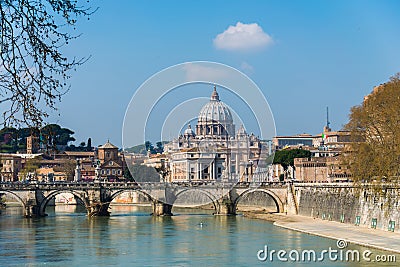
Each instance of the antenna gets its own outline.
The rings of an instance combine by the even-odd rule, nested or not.
[[[330,124],[329,119],[329,110],[327,105],[326,110],[326,119],[327,119],[326,123],[326,127],[329,128]]]

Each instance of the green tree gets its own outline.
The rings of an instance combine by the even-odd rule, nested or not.
[[[18,151],[25,151],[26,145],[26,138],[31,135],[37,135],[38,131],[36,128],[22,128],[18,129],[11,127],[4,127],[4,128],[0,130],[0,145],[1,143],[0,150],[2,152],[11,153],[15,153]]]
[[[163,153],[164,149],[163,144],[164,143],[160,141],[156,143],[156,152],[159,153]]]
[[[69,142],[75,141],[75,138],[71,136],[75,133],[71,130],[66,128],[62,128],[60,125],[54,124],[49,124],[47,125],[41,129],[41,140],[45,146],[47,151],[51,149],[58,150],[57,147],[60,146],[67,146]]]
[[[56,104],[69,89],[67,81],[70,77],[70,72],[83,63],[85,59],[68,58],[63,52],[66,45],[78,36],[70,33],[75,29],[78,18],[87,17],[93,12],[86,6],[87,1],[75,0],[65,0],[61,1],[51,0],[0,0],[0,24],[1,34],[0,65],[0,104],[6,107],[1,114],[3,118],[0,125],[18,125],[25,124],[31,126],[39,126],[48,115],[47,109],[56,110]]]
[[[150,141],[146,141],[145,144],[146,151],[150,151],[151,154],[156,154],[156,150],[155,150],[153,145]]]
[[[294,168],[294,159],[297,158],[310,158],[311,156],[311,152],[307,150],[299,149],[287,149],[283,150],[280,150],[275,152],[273,163],[274,164],[281,164],[284,170],[286,176],[289,165],[290,166]]]
[[[26,179],[36,179],[36,171],[39,167],[39,163],[38,159],[34,158],[30,159],[27,159],[27,160],[24,165],[24,166],[19,173],[21,178],[21,179],[25,180]]]
[[[285,170],[290,166],[294,167],[294,158],[307,158],[311,157],[311,152],[307,150],[299,149],[287,149],[283,150],[280,150],[275,152],[273,164],[281,164],[282,166]]]
[[[91,138],[88,138],[87,143],[86,151],[87,150],[88,151],[92,151],[92,143]]]
[[[345,125],[345,129],[351,131],[352,143],[342,155],[342,163],[349,169],[352,174],[353,180],[358,181],[369,181],[386,179],[399,180],[400,170],[400,108],[400,76],[398,73],[386,83],[374,88],[373,92],[365,98],[362,104],[351,108],[349,118],[349,122]]]

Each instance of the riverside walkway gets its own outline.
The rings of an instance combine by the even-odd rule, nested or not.
[[[288,221],[279,220],[274,223],[274,225],[288,229],[302,232],[328,238],[339,240],[339,239],[347,241],[347,242],[377,249],[400,253],[400,232],[392,232],[379,229],[375,229],[337,222],[324,220],[317,218],[314,219],[310,217],[295,215],[291,216],[286,216],[291,219]]]

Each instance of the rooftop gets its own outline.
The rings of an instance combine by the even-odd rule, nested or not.
[[[109,149],[113,148],[114,149],[118,149],[118,147],[110,143],[108,139],[107,143],[101,146],[98,147],[104,149]]]

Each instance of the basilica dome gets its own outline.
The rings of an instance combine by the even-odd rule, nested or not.
[[[209,102],[205,105],[204,105],[199,114],[198,118],[198,122],[206,122],[204,121],[212,122],[212,121],[221,123],[223,124],[228,123],[232,123],[233,121],[230,109],[222,102],[220,101],[219,96],[217,92],[215,87],[214,86],[214,90],[211,96],[210,102]]]
[[[198,117],[198,122],[196,128],[196,134],[200,136],[219,136],[234,135],[234,128],[232,115],[230,110],[227,105],[220,101],[219,96],[216,90],[215,86],[210,99],[210,100],[201,110]]]

